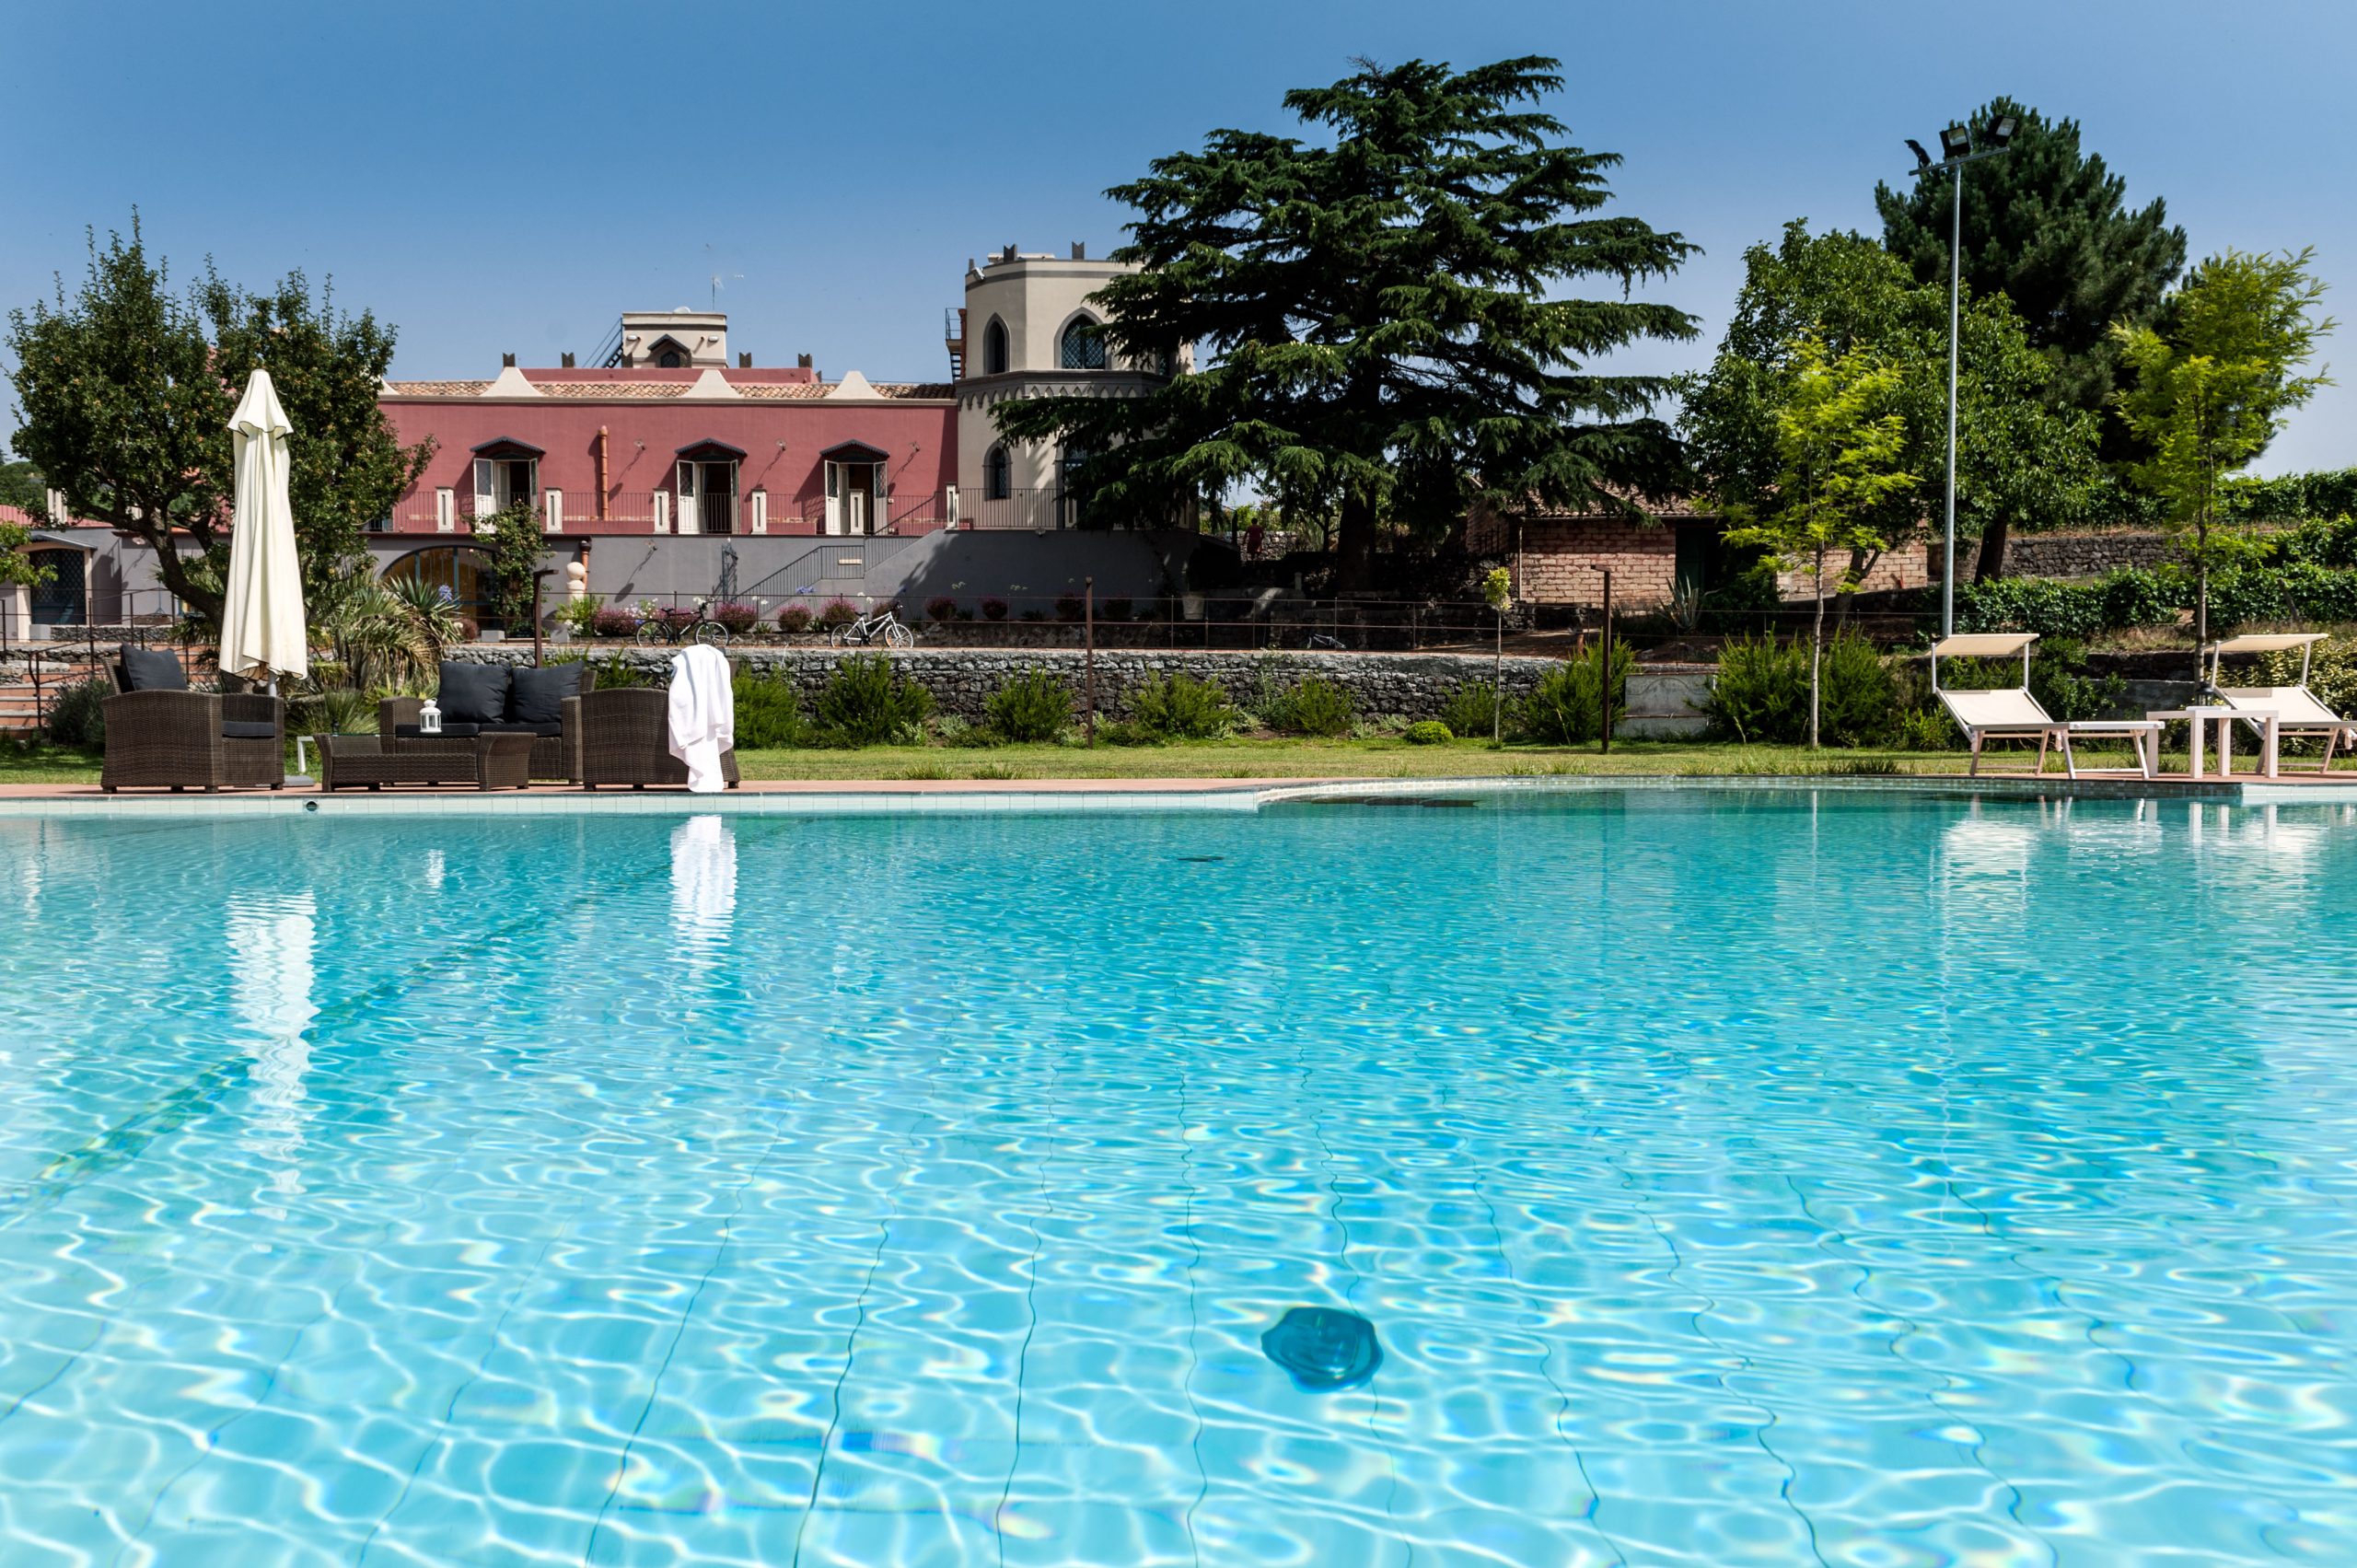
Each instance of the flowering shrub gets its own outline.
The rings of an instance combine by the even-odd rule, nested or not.
[[[638,617],[629,609],[617,606],[602,606],[596,610],[591,618],[590,632],[598,637],[628,637],[634,633],[638,625]]]
[[[985,619],[993,622],[1005,621],[1010,607],[1006,600],[993,597],[982,599],[981,605],[981,611]]]
[[[808,605],[789,604],[781,610],[777,619],[780,631],[788,633],[798,633],[807,631],[813,623],[814,613]]]
[[[818,612],[815,624],[829,629],[848,625],[859,618],[857,609],[848,600],[839,598],[828,601]]]
[[[927,618],[937,622],[947,622],[957,618],[958,607],[956,599],[950,596],[944,595],[935,597],[928,600],[925,608]]]
[[[709,619],[718,623],[732,634],[740,635],[751,631],[761,618],[756,606],[737,601],[727,601],[710,605],[706,612]]]

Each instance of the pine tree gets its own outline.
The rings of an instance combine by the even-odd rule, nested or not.
[[[1139,212],[1116,259],[1144,266],[1099,291],[1107,341],[1132,364],[1163,364],[1191,344],[1202,366],[1137,399],[1050,398],[1003,405],[998,424],[1011,437],[1089,451],[1087,507],[1098,516],[1148,517],[1173,494],[1213,494],[1248,477],[1294,506],[1339,510],[1338,587],[1367,587],[1381,519],[1446,525],[1477,498],[1513,508],[1538,504],[1641,513],[1630,495],[1664,496],[1678,488],[1683,465],[1671,430],[1652,410],[1674,387],[1669,377],[1595,374],[1584,363],[1641,339],[1690,339],[1697,328],[1686,311],[1628,297],[1631,285],[1672,273],[1695,248],[1631,216],[1598,216],[1618,157],[1560,144],[1562,122],[1530,106],[1562,85],[1554,60],[1524,57],[1458,72],[1443,64],[1367,64],[1332,87],[1290,91],[1283,105],[1328,137],[1318,143],[1237,129],[1213,132],[1201,151],[1156,158],[1145,178],[1108,192]],[[1613,285],[1613,298],[1562,297],[1557,287],[1599,277]]]
[[[2162,199],[2132,212],[2125,203],[2126,181],[2109,170],[2100,155],[2083,152],[2076,121],[2051,121],[2008,98],[1998,98],[1971,115],[1976,136],[2000,115],[2012,114],[2020,122],[2007,155],[1975,164],[1964,175],[1961,270],[1966,288],[1974,295],[2005,294],[2024,321],[2031,343],[2054,363],[2050,401],[2083,410],[2100,411],[2115,387],[2119,353],[2110,330],[2117,322],[2149,322],[2186,261],[2187,236],[2168,222]],[[1908,263],[1920,282],[1945,286],[1950,264],[1952,175],[1923,178],[1904,192],[1878,183],[1875,194],[1887,248]]]

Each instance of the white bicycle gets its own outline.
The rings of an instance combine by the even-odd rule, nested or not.
[[[913,632],[898,619],[896,607],[888,605],[879,611],[862,616],[846,625],[836,628],[830,635],[830,644],[834,646],[883,645],[888,648],[904,649],[913,645]]]

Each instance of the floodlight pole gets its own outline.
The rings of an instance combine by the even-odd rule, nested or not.
[[[1947,395],[1945,516],[1941,634],[1944,639],[1953,634],[1954,627],[1957,421],[1960,307],[1960,236],[1963,170],[1960,161],[1955,171],[1952,215],[1950,352]]]
[[[1970,163],[2003,155],[2010,149],[2014,123],[2009,116],[1995,122],[1995,145],[1978,151],[1967,150],[1933,163],[1918,146],[1918,178],[1942,171],[1950,171],[1955,179],[1952,195],[1950,351],[1948,373],[1941,636],[1945,638],[1954,633],[1954,623],[1958,378],[1960,326],[1961,201],[1964,167]]]

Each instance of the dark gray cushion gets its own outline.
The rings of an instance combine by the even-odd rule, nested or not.
[[[264,722],[229,720],[222,724],[223,738],[229,739],[273,739],[277,738],[278,730],[274,725]]]
[[[189,683],[185,671],[177,656],[169,652],[124,644],[121,648],[121,657],[129,689],[133,691],[189,690]]]
[[[488,727],[471,723],[446,723],[434,738],[466,738],[474,737]],[[397,724],[394,732],[396,738],[426,738],[419,726],[414,724]]]
[[[437,703],[445,720],[447,733],[449,723],[484,724],[501,722],[505,718],[505,704],[513,672],[508,666],[447,662],[441,663]]]
[[[563,736],[563,726],[561,721],[536,724],[512,721],[481,726],[482,734],[528,734],[537,737],[552,738]]]
[[[507,699],[506,719],[513,723],[537,725],[560,723],[562,716],[562,703],[565,699],[579,695],[579,674],[584,667],[577,661],[540,667],[516,668]]]

